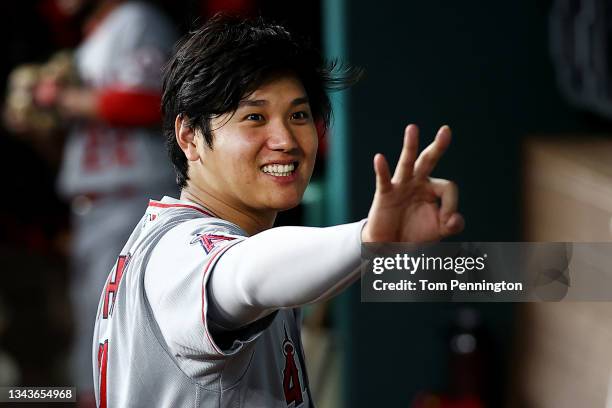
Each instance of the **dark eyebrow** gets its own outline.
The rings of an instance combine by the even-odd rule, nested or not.
[[[308,97],[304,96],[302,97],[301,97],[294,99],[291,103],[292,106],[296,106],[309,103],[309,101]]]
[[[257,99],[253,100],[247,99],[239,102],[238,106],[239,108],[245,106],[256,106],[254,107],[264,106],[268,104],[268,100],[261,100]],[[308,97],[304,96],[303,97],[299,97],[290,102],[292,106],[296,106],[309,103],[309,101]]]
[[[239,102],[238,107],[249,106],[263,106],[267,104],[268,102],[265,100],[250,100],[246,99],[248,100],[243,100]]]

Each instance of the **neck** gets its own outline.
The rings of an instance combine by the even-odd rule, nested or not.
[[[210,192],[201,189],[189,183],[181,192],[180,199],[193,202],[202,206],[213,212],[215,216],[233,223],[237,225],[251,236],[273,227],[277,212],[276,211],[262,212],[254,212],[241,209],[231,205]]]

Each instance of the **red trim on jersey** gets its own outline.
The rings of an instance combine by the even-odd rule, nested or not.
[[[108,351],[108,338],[103,344],[99,344],[98,353],[98,369],[100,373],[99,397],[100,403],[99,408],[107,408],[107,373]]]
[[[209,333],[207,325],[206,312],[206,297],[205,292],[206,290],[205,279],[209,269],[216,259],[218,258],[230,248],[242,240],[228,244],[227,246],[221,248],[213,255],[204,268],[202,282],[202,319],[206,335],[210,343],[218,354],[225,355],[217,346],[211,337]]]
[[[170,204],[158,202],[159,201],[150,200],[149,202],[149,206],[153,207],[166,208],[172,208],[176,207],[183,208],[187,208],[196,210],[206,215],[216,218],[218,218],[217,216],[212,213],[202,209],[196,206],[184,204]]]
[[[161,103],[161,93],[154,91],[134,90],[130,90],[111,88],[107,88],[100,91],[97,101],[97,113],[100,118],[109,124],[121,126],[147,126],[158,125],[162,119],[160,107]]]

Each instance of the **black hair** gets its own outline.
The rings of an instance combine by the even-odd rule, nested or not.
[[[240,101],[247,97],[266,81],[281,73],[291,73],[300,80],[307,94],[314,119],[322,124],[325,130],[329,125],[331,114],[331,104],[326,91],[344,89],[357,81],[361,75],[361,70],[332,62],[326,62],[318,52],[307,41],[296,38],[282,26],[269,23],[260,18],[252,19],[219,14],[209,20],[197,30],[191,32],[177,44],[175,54],[168,63],[164,72],[162,106],[164,133],[169,154],[177,175],[177,183],[181,189],[187,185],[188,169],[187,159],[177,143],[175,135],[175,118],[182,114],[188,126],[201,130],[208,146],[213,149],[213,130],[211,126],[211,119],[237,110]]]

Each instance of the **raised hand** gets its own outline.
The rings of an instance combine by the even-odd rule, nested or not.
[[[434,141],[417,157],[419,132],[416,125],[408,125],[405,131],[403,148],[396,168],[392,178],[386,158],[381,153],[374,156],[374,167],[376,175],[376,190],[366,224],[362,231],[362,242],[431,242],[461,232],[464,226],[463,217],[457,212],[458,190],[455,184],[447,180],[428,177],[451,142],[451,132],[449,126],[441,126]]]

